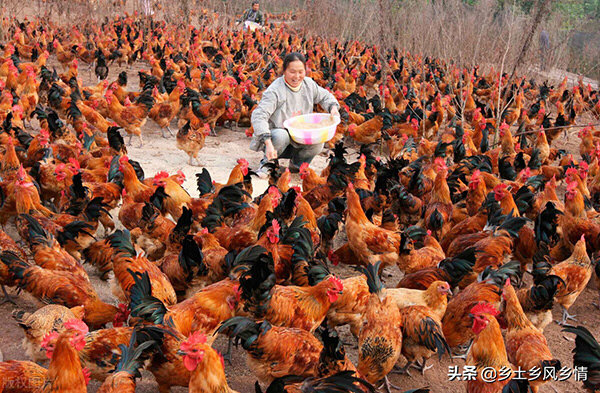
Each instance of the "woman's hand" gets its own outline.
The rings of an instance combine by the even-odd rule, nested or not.
[[[271,160],[277,158],[277,152],[272,143],[271,139],[267,139],[266,141],[265,139],[265,152],[267,159]]]
[[[331,116],[334,117],[340,117],[340,114],[337,106],[333,105],[330,111]]]

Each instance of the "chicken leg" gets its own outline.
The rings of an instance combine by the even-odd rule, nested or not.
[[[11,303],[16,306],[16,303],[13,297],[9,295],[4,285],[1,285],[3,293],[4,293],[4,298],[0,304],[1,305],[8,302],[9,303]]]
[[[576,315],[569,314],[567,310],[564,306],[561,305],[562,311],[562,320],[559,322],[557,322],[559,325],[564,326],[567,322],[569,319],[577,322]]]
[[[385,376],[383,386],[384,386],[387,393],[391,393],[391,388],[395,389],[396,390],[401,390],[403,389],[390,383],[388,378],[389,377]]]
[[[427,370],[433,367],[433,365],[426,366],[426,362],[427,360],[426,358],[422,358],[423,362],[422,364],[417,361],[415,365],[414,363],[412,366],[413,367],[419,371],[420,371],[423,376],[424,376],[426,370]]]
[[[169,126],[167,126],[164,128],[161,129],[163,139],[164,138],[168,138],[165,135],[165,129],[166,127],[166,129],[171,137],[175,136],[174,135],[172,131]]]

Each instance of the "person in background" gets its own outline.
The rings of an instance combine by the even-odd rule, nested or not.
[[[256,23],[262,25],[264,24],[264,17],[262,13],[259,9],[260,6],[258,1],[253,1],[251,8],[246,10],[243,15],[241,21],[243,22],[241,23],[250,22]]]
[[[314,112],[314,105],[319,105],[333,116],[339,116],[339,104],[333,94],[321,87],[312,79],[306,76],[306,60],[304,56],[296,51],[286,55],[283,61],[283,75],[273,81],[269,87],[265,90],[259,103],[252,113],[251,120],[254,132],[250,148],[255,151],[264,151],[265,155],[257,172],[259,176],[264,178],[267,174],[264,165],[270,160],[277,158],[290,158],[289,168],[292,173],[297,173],[302,163],[310,163],[316,155],[322,151],[323,143],[308,145],[297,144],[291,139],[287,130],[283,128],[284,121],[295,116]]]

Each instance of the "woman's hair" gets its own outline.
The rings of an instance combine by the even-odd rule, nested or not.
[[[305,66],[306,64],[306,60],[305,56],[298,52],[291,52],[284,57],[283,61],[282,72],[285,72],[291,62],[296,61],[301,61]]]

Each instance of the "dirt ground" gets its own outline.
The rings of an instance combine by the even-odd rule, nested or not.
[[[181,170],[187,177],[184,186],[192,196],[197,196],[195,177],[200,168],[188,165],[188,156],[177,148],[175,137],[163,138],[156,124],[149,120],[143,130],[145,145],[138,149],[136,138],[128,149],[131,158],[140,162],[148,178],[159,171],[165,170],[171,173]],[[217,129],[217,137],[208,137],[204,148],[200,154],[200,160],[217,182],[226,181],[230,171],[238,158],[246,158],[255,169],[262,155],[248,150],[249,140],[241,129]],[[428,386],[432,392],[464,392],[465,381],[448,381],[448,368],[453,365],[463,367],[464,360],[451,360],[445,355],[440,362],[435,358],[428,360],[434,367],[426,372],[424,376],[414,370],[411,376],[390,375],[390,382],[406,390]],[[3,320],[3,332],[0,336],[0,347],[4,360],[27,360],[20,344],[24,334],[10,315],[14,308],[33,312],[41,304],[26,293],[19,293],[16,307],[10,304],[0,305],[0,316]],[[255,378],[246,365],[244,349],[238,348],[233,350],[232,365],[226,364],[226,374],[231,388],[243,393],[253,392]],[[589,288],[584,291],[570,311],[579,317],[578,323],[587,327],[600,340],[599,310],[591,304],[599,299],[596,289]],[[557,324],[551,323],[545,332],[552,353],[562,362],[563,366],[572,367],[572,350],[574,346],[572,336],[564,334]],[[540,389],[541,393],[551,392],[572,393],[584,391],[582,385],[571,377],[568,381],[548,383]],[[116,302],[107,283],[99,280],[96,270],[88,266],[88,272],[94,286],[104,301]],[[142,393],[157,392],[157,386],[152,375],[145,371],[135,390]],[[356,342],[346,327],[339,330],[343,341],[353,343],[346,348],[352,361],[357,361]],[[561,138],[556,146],[576,153],[578,144],[576,132],[571,132],[566,140]],[[137,89],[138,81],[137,70],[148,66],[140,63],[128,70],[130,91]],[[402,274],[395,268],[384,272],[384,282],[390,286],[395,286]],[[95,76],[82,65],[79,75],[85,85],[96,83]],[[340,276],[344,277],[359,274],[346,266],[332,269]],[[261,193],[266,189],[266,181],[254,178],[255,195]],[[326,166],[326,158],[324,154],[315,158],[312,166],[317,170]],[[113,81],[121,70],[115,65],[110,67],[109,81]],[[215,347],[223,352],[227,341],[221,337],[215,343]],[[93,380],[89,386],[89,392],[95,392],[101,384]],[[558,305],[554,311],[554,319],[560,319],[561,315]],[[185,392],[188,388],[173,388],[173,392]],[[176,122],[172,122],[171,129],[176,132]],[[57,66],[52,57],[48,65]],[[293,181],[298,184],[300,179],[295,175]],[[35,120],[32,127],[37,128]],[[12,295],[16,292],[9,290]]]

